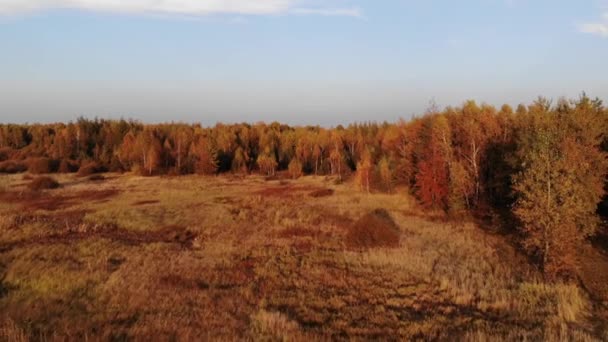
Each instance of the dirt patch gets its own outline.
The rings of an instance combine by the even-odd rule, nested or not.
[[[349,228],[346,238],[346,243],[348,247],[357,249],[364,248],[395,247],[399,245],[400,232],[398,227],[388,212],[384,209],[376,209],[362,217]]]
[[[141,200],[143,201],[138,201],[133,203],[132,206],[142,206],[146,205],[157,204],[161,202],[158,200]]]
[[[326,197],[331,196],[336,192],[332,189],[328,189],[322,189],[314,191],[309,194],[310,197],[318,198],[319,197]]]

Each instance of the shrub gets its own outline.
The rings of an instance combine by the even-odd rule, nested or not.
[[[399,241],[400,236],[398,227],[389,214],[385,209],[376,209],[362,217],[351,226],[346,237],[346,243],[348,247],[353,248],[398,247]]]
[[[79,167],[78,163],[76,161],[72,161],[67,159],[62,159],[59,164],[58,171],[60,173],[73,173],[78,171]]]
[[[27,159],[26,163],[28,167],[28,171],[33,174],[46,174],[51,173],[57,170],[56,166],[56,162],[48,158],[41,157],[37,158]]]
[[[125,168],[121,162],[117,159],[112,159],[109,166],[109,171],[112,172],[122,173],[126,171]]]
[[[106,171],[105,170],[102,166],[95,162],[89,162],[89,163],[82,165],[78,171],[78,176],[83,177],[102,172]]]
[[[0,173],[5,173],[12,174],[19,173],[27,171],[28,168],[26,164],[21,161],[7,160],[9,161],[0,162]]]
[[[9,148],[0,148],[0,162],[5,161],[10,159],[13,151]]]
[[[59,187],[60,185],[56,180],[50,177],[46,176],[41,176],[43,177],[38,177],[33,180],[32,181],[28,186],[29,189],[35,191],[50,189],[55,189]]]

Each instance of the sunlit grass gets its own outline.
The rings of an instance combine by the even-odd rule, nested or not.
[[[266,181],[260,177],[243,178],[186,176],[177,178],[139,177],[131,175],[109,175],[103,182],[93,182],[62,174],[57,178],[63,186],[47,196],[69,196],[87,191],[119,190],[110,197],[70,203],[67,208],[51,211],[21,212],[22,202],[0,204],[0,245],[10,246],[0,254],[1,305],[6,316],[0,328],[9,336],[29,335],[110,339],[125,336],[136,339],[309,340],[394,338],[403,340],[420,338],[457,339],[480,341],[524,339],[593,340],[589,325],[592,306],[586,294],[574,285],[544,283],[538,273],[503,238],[485,232],[472,223],[457,224],[430,220],[401,188],[396,194],[365,194],[348,183],[336,185],[330,178],[309,176],[295,181]],[[377,207],[387,209],[401,232],[399,247],[352,250],[346,248],[345,235],[353,222]],[[168,241],[126,240],[120,234],[124,231],[143,234],[175,225],[196,234],[191,245],[184,246]],[[46,219],[15,225],[15,218],[27,214]],[[335,190],[332,196],[310,198],[311,191],[327,188]],[[68,212],[83,210],[82,221],[62,221]],[[8,186],[24,182],[18,176],[8,176]]]

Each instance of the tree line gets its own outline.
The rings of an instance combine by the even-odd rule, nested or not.
[[[431,109],[422,116],[393,123],[370,122],[327,128],[317,126],[293,127],[278,123],[236,124],[205,127],[198,124],[171,123],[154,125],[124,120],[79,119],[69,123],[20,125],[0,124],[0,172],[74,172],[80,169],[117,172],[132,171],[146,176],[161,175],[240,173],[258,173],[271,177],[283,173],[294,178],[304,175],[333,175],[339,180],[350,178],[364,191],[393,191],[395,187],[406,186],[425,208],[444,211],[449,214],[502,212],[518,230],[524,249],[536,259],[548,275],[557,276],[569,275],[577,266],[576,250],[581,243],[598,232],[602,210],[608,201],[603,201],[608,167],[605,156],[608,149],[608,111],[600,99],[592,99],[584,94],[576,100],[559,99],[555,104],[543,97],[528,105],[519,105],[515,110],[506,104],[500,108],[467,100],[461,107],[448,107],[443,110]]]

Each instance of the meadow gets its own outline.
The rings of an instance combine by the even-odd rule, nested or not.
[[[457,340],[480,341],[521,340],[562,340],[599,341],[608,339],[608,257],[600,245],[583,247],[580,282],[549,282],[518,247],[514,237],[504,232],[498,219],[478,220],[471,218],[448,219],[444,213],[422,210],[406,188],[396,188],[391,194],[361,191],[349,181],[341,182],[333,176],[276,177],[225,175],[216,176],[142,177],[132,174],[111,173],[87,178],[71,174],[53,175],[59,184],[56,189],[39,190],[31,185],[37,181],[27,174],[0,175],[0,340],[18,341],[37,340],[161,340],[174,341],[209,340],[299,341],[320,340]]]

